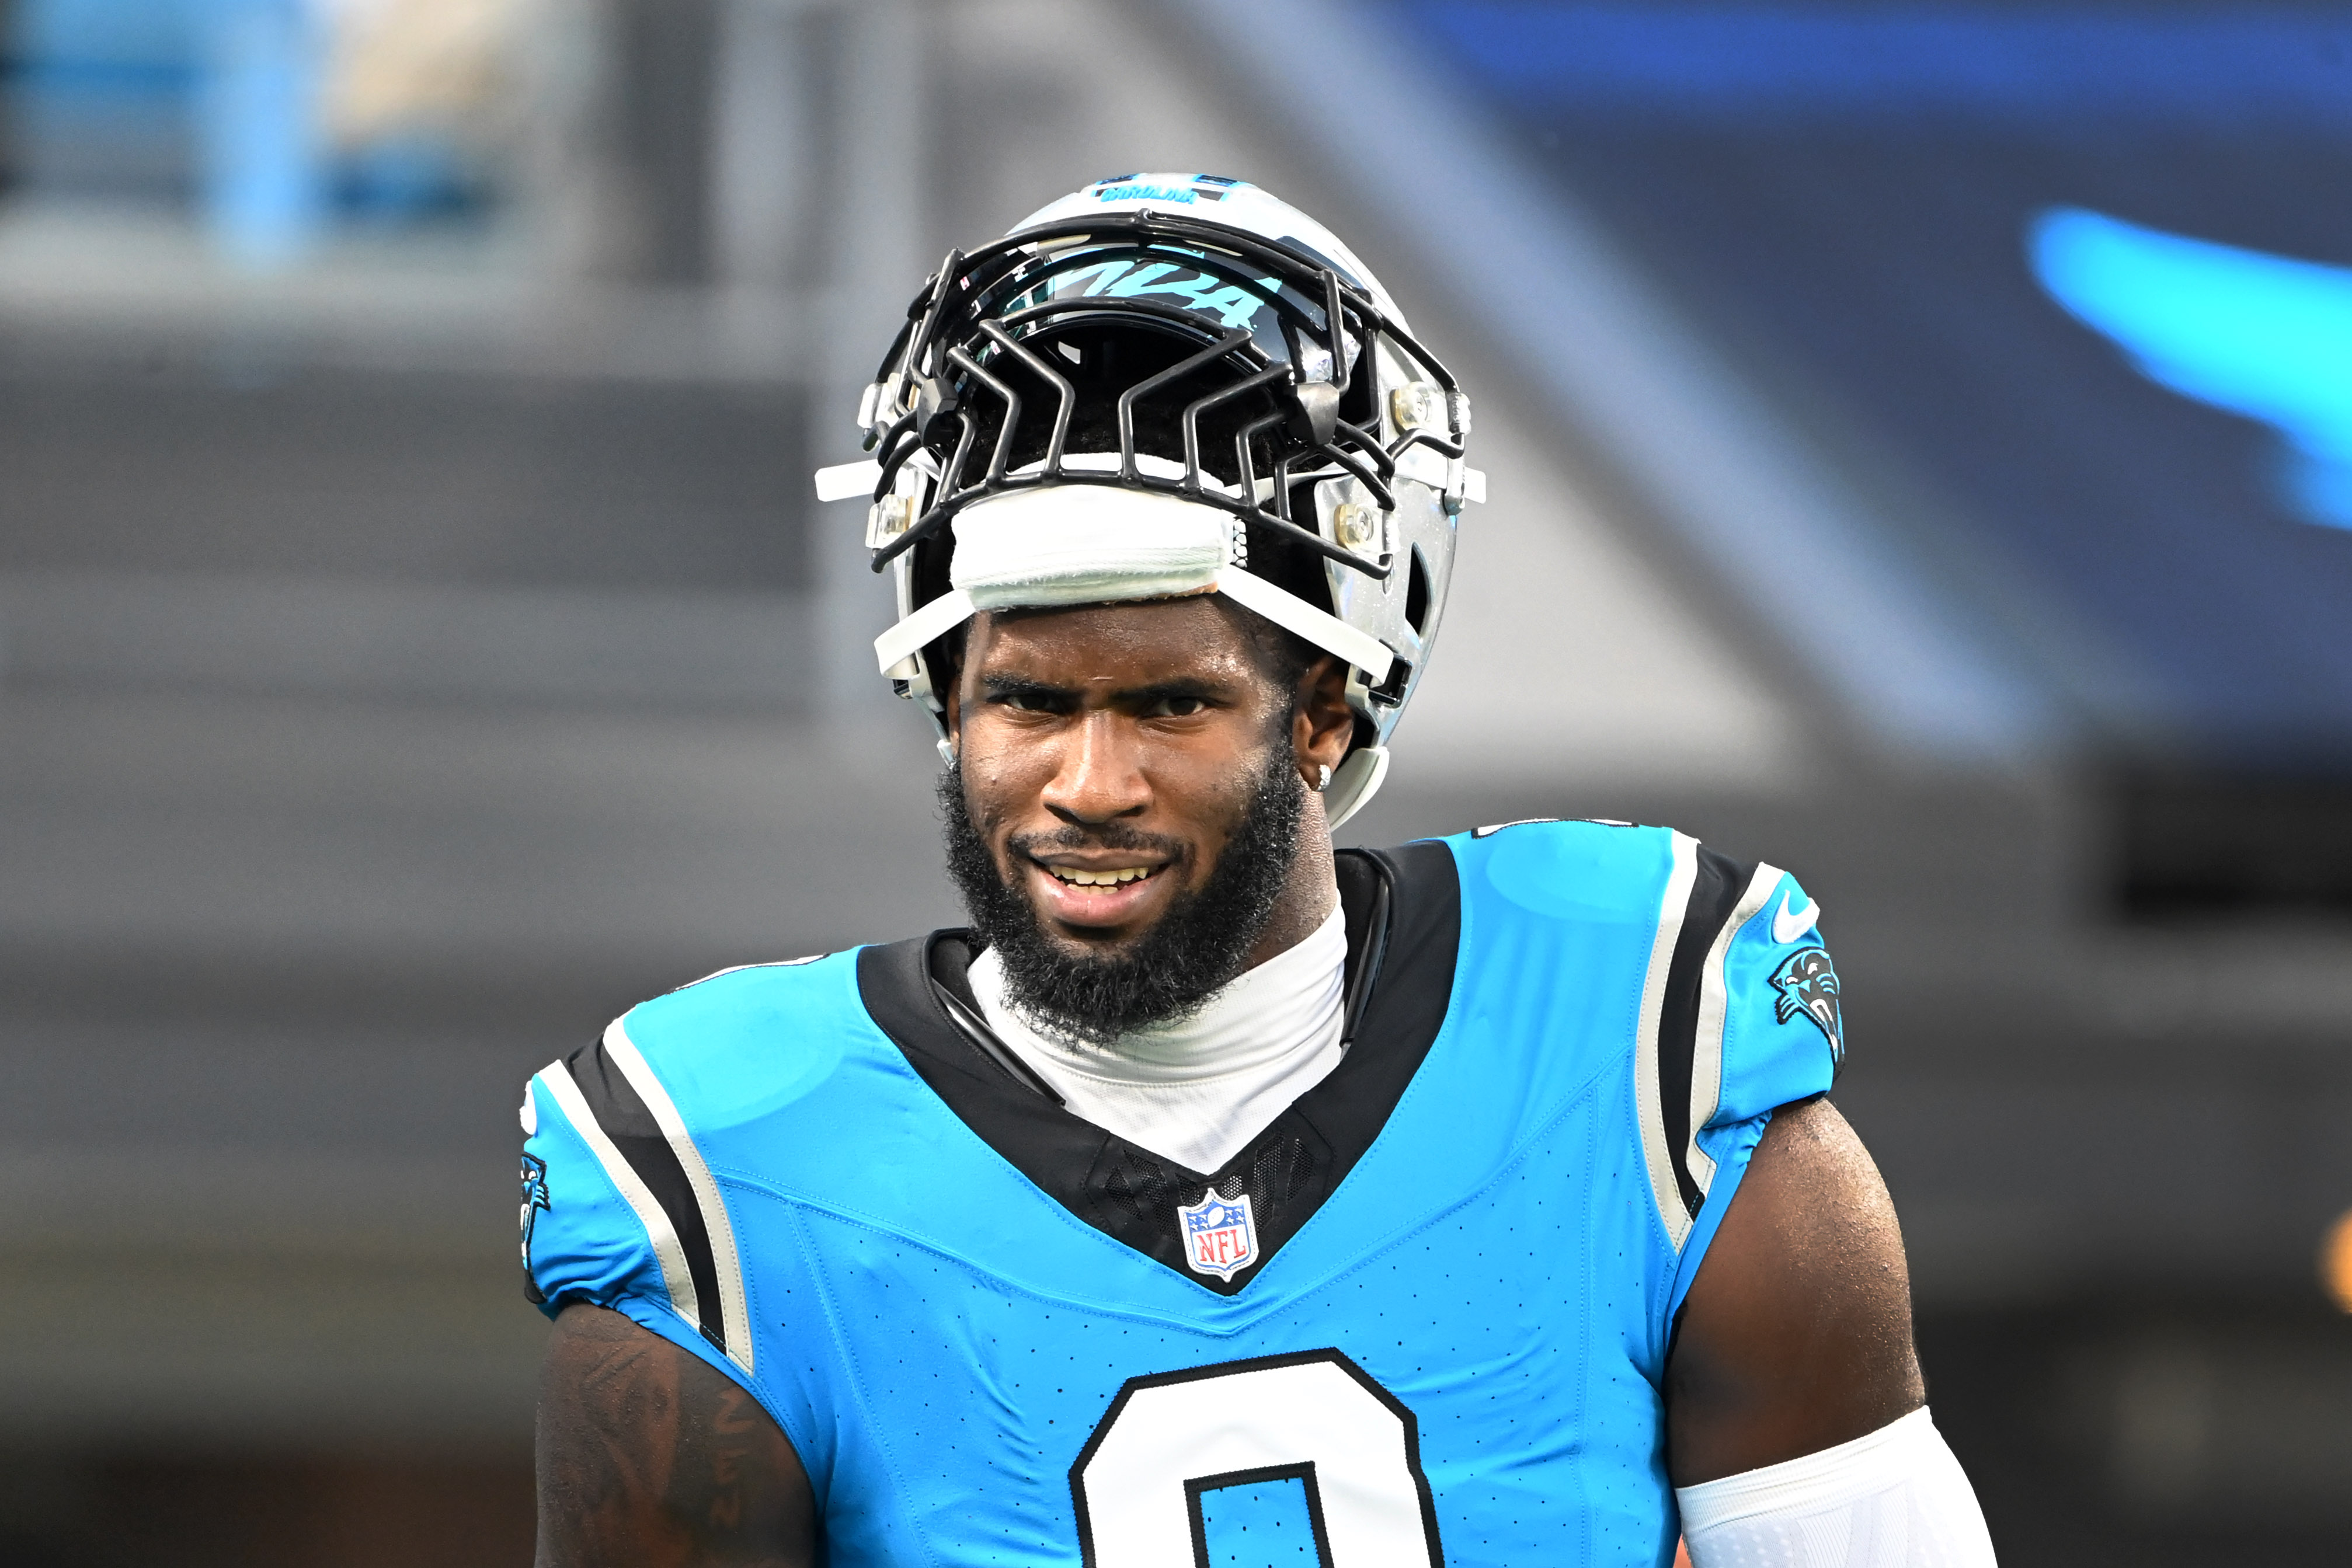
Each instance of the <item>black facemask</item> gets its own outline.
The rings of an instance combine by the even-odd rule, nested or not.
[[[1003,879],[967,807],[960,765],[949,768],[939,783],[950,867],[981,943],[999,953],[1010,999],[1034,1026],[1074,1041],[1107,1047],[1124,1032],[1182,1019],[1241,973],[1286,883],[1299,845],[1306,792],[1287,747],[1276,746],[1207,881],[1174,897],[1160,920],[1125,951],[1102,958],[1074,952],[1049,938],[1027,892]],[[1009,844],[1013,859],[1058,848],[1121,848],[1174,856],[1181,845],[1113,823],[1097,829],[1064,828],[1054,832],[1016,836]]]

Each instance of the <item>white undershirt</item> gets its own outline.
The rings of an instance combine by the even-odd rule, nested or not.
[[[1343,915],[1338,908],[1306,939],[1228,982],[1192,1016],[1175,1023],[1121,1036],[1113,1047],[1073,1046],[1039,1032],[1008,1004],[999,955],[985,950],[970,966],[969,981],[985,1020],[1003,1040],[1061,1094],[1072,1113],[1139,1145],[1200,1173],[1215,1172],[1337,1065],[1342,1055],[1346,940]]]

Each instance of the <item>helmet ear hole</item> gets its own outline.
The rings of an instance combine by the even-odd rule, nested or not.
[[[1411,552],[1405,611],[1405,618],[1416,635],[1426,638],[1428,629],[1426,624],[1433,598],[1430,573],[1422,549],[1416,545]]]

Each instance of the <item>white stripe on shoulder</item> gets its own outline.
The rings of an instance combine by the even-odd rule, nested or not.
[[[537,1075],[565,1117],[588,1146],[647,1232],[672,1310],[698,1328],[701,1322],[699,1304],[683,1248],[664,1207],[602,1128],[562,1061],[557,1061]]]
[[[758,961],[727,967],[675,988],[674,990],[683,990],[732,975],[751,970],[774,967],[792,967],[807,966],[832,956],[830,951],[780,960]]]
[[[1659,1077],[1661,1017],[1671,963],[1696,875],[1698,841],[1678,831],[1672,833],[1672,864],[1660,900],[1658,923],[1643,986],[1638,1025],[1634,1067],[1637,1116],[1656,1210],[1676,1251],[1680,1250],[1693,1223],[1684,1203],[1663,1118]]]
[[[1720,1104],[1724,1043],[1728,1009],[1726,967],[1728,950],[1738,931],[1765,908],[1785,873],[1769,863],[1759,864],[1748,884],[1709,947],[1701,976],[1690,1091],[1691,1094],[1686,1166],[1702,1194],[1710,1191],[1716,1163],[1699,1148],[1697,1135]]]
[[[728,1356],[748,1375],[753,1373],[754,1349],[741,1264],[722,1193],[667,1092],[626,1032],[624,1019],[614,1019],[604,1033],[604,1045],[666,1135],[694,1191],[709,1241],[720,1296],[721,1327]]]

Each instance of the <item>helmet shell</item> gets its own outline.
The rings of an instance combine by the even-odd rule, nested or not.
[[[900,624],[877,643],[900,694],[923,700],[943,725],[944,694],[934,687],[952,590],[953,519],[965,507],[1031,487],[1102,484],[1159,492],[1228,514],[1234,546],[1225,570],[1281,581],[1277,596],[1245,582],[1259,611],[1348,661],[1359,751],[1383,748],[1426,664],[1450,580],[1458,517],[1473,480],[1464,463],[1469,404],[1449,371],[1416,340],[1384,287],[1349,247],[1313,218],[1247,182],[1202,173],[1143,173],[1104,178],[1035,211],[992,246],[951,256],[926,286],[859,412],[882,465],[868,518],[867,542],[897,573]],[[1368,793],[1385,768],[1385,756],[1351,758],[1341,774]]]
[[[1345,280],[1370,294],[1387,318],[1410,329],[1406,319],[1372,272],[1340,238],[1310,215],[1253,183],[1226,176],[1202,174],[1147,173],[1107,177],[1039,208],[1008,231],[1008,238],[1028,229],[1081,218],[1092,213],[1190,210],[1193,215],[1251,232],[1298,253],[1307,260],[1334,267]]]

